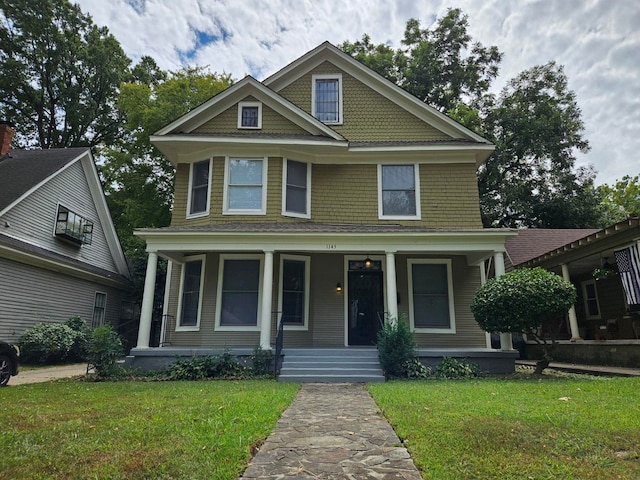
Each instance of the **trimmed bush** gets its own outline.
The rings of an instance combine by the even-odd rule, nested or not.
[[[96,328],[92,333],[89,344],[88,353],[88,361],[90,365],[94,367],[98,377],[105,378],[116,376],[120,373],[120,369],[116,364],[117,359],[124,354],[124,350],[122,342],[119,336],[110,325],[104,325]]]
[[[416,346],[414,336],[404,318],[396,320],[389,318],[378,333],[378,347],[380,363],[387,377],[407,377],[406,366],[416,358],[415,350]]]
[[[167,368],[165,378],[169,380],[200,380],[218,378],[244,378],[250,375],[250,369],[240,363],[230,352],[226,351],[221,355],[196,356],[188,360],[178,360]]]
[[[273,368],[274,356],[272,350],[265,350],[258,344],[254,349],[251,356],[252,370],[254,375],[259,376],[267,375],[273,373]]]
[[[21,351],[21,362],[27,364],[34,364],[43,365],[77,361],[82,361],[86,350],[86,334],[71,327],[66,323],[60,324],[39,323],[27,330],[20,338],[18,343]],[[77,324],[75,318],[71,325]]]
[[[474,378],[478,376],[480,372],[478,365],[464,360],[459,360],[449,357],[444,357],[442,361],[436,366],[434,373],[435,377],[447,379],[455,379]]]

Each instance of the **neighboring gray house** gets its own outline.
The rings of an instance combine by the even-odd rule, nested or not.
[[[77,148],[42,150],[9,150],[14,130],[7,124],[0,125],[0,339],[15,341],[25,330],[39,322],[62,322],[74,315],[80,316],[93,326],[110,323],[117,327],[122,319],[131,316],[129,271],[110,216],[95,164],[89,148]]]

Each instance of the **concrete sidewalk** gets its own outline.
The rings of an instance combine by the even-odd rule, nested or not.
[[[608,366],[589,365],[555,362],[551,362],[548,368],[560,370],[575,373],[610,376],[640,376],[640,369],[636,368],[631,368]],[[533,360],[516,360],[517,365],[531,366],[535,367],[537,361]]]
[[[20,370],[17,376],[11,377],[8,386],[14,386],[27,384],[40,383],[63,378],[76,377],[74,376],[85,375],[87,372],[87,363],[82,363],[80,364],[76,364],[55,366],[35,369],[33,370]]]
[[[379,412],[377,406],[362,384],[309,384],[303,384],[292,405],[284,412],[275,429],[267,439],[240,480],[259,479],[285,479],[289,478],[310,479],[389,479],[422,480],[408,453],[389,424]]]

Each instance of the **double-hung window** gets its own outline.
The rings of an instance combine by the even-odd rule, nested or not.
[[[189,208],[187,217],[195,217],[209,214],[210,194],[211,164],[211,160],[206,160],[191,164],[190,170],[189,193],[188,203]]]
[[[378,194],[379,204],[379,217],[382,219],[420,219],[419,175],[418,165],[378,165],[378,180],[379,190]]]
[[[258,102],[239,102],[238,107],[238,129],[262,129],[262,103]]]
[[[601,319],[601,316],[595,280],[589,280],[582,283],[582,290],[583,294],[586,318],[590,320],[596,320]]]
[[[408,261],[408,269],[410,296],[410,315],[412,327],[417,331],[440,333],[455,333],[455,320],[451,265],[451,261],[447,259],[416,259]]]
[[[183,265],[182,271],[181,290],[179,300],[177,330],[199,330],[204,282],[204,255],[187,259]]]
[[[325,124],[343,124],[342,79],[341,74],[331,74],[329,75],[312,75],[312,106],[313,116]]]
[[[310,179],[311,171],[310,166],[306,163],[290,160],[285,160],[284,168],[283,189],[283,215],[306,218],[310,218]]]
[[[227,158],[225,173],[225,201],[223,213],[230,214],[266,214],[266,190],[267,162],[267,158]]]
[[[91,328],[96,328],[105,324],[105,319],[107,295],[107,293],[97,292],[95,294],[94,305]]]
[[[307,329],[310,278],[309,271],[310,257],[282,255],[280,267],[280,282],[281,288],[279,300],[279,309],[282,313],[282,320],[285,326],[289,329]]]
[[[260,288],[262,272],[262,259],[258,257],[246,257],[230,255],[221,257],[221,262],[219,276],[217,324],[220,327],[229,327],[229,329],[256,329],[259,325],[260,300],[261,302]]]

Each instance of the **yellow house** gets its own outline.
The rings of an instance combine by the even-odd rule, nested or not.
[[[477,326],[468,305],[484,278],[484,261],[490,257],[501,271],[505,239],[515,233],[505,229],[483,229],[480,216],[476,169],[494,150],[493,144],[435,110],[326,42],[261,82],[248,76],[156,133],[151,140],[176,167],[175,198],[171,227],[139,230],[135,233],[146,241],[149,258],[138,343],[129,360],[138,365],[229,348],[240,356],[258,345],[268,350],[282,339],[285,359],[302,350],[332,349],[332,353],[374,349],[380,326],[390,319],[407,318],[425,364],[446,354],[490,363],[507,359],[512,370],[514,355],[508,342],[503,352],[491,350],[486,334]],[[160,347],[149,348],[154,284],[158,255],[169,260]]]

